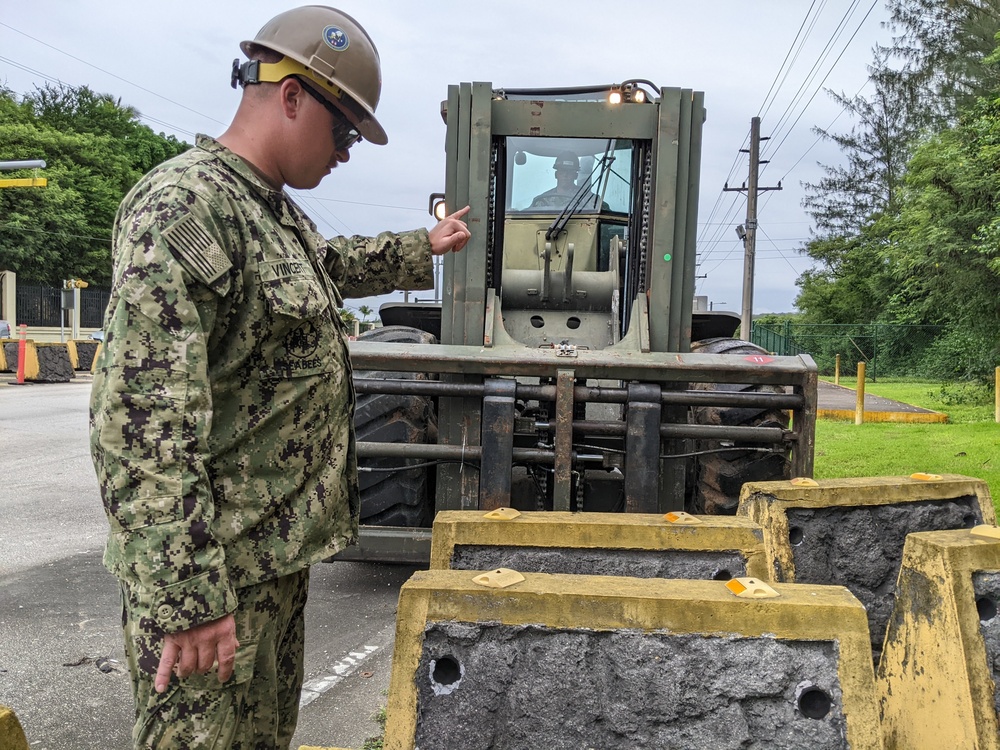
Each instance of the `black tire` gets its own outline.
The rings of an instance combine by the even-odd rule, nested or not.
[[[433,467],[382,471],[394,467],[424,463],[419,460],[404,460],[396,458],[368,458],[359,460],[359,479],[361,498],[361,524],[381,526],[429,527],[433,519]],[[408,443],[436,443],[436,409],[432,398],[412,395],[358,394],[354,422],[357,441]],[[363,332],[358,340],[392,343],[437,343],[433,335],[417,329],[403,326],[388,326]],[[429,374],[383,371],[354,371],[356,379],[429,379]],[[364,468],[379,469],[368,473]]]
[[[784,447],[722,441],[699,440],[695,442],[697,452],[732,447],[753,449],[704,454],[696,457],[693,466],[693,475],[687,504],[690,512],[701,514],[736,514],[740,491],[744,483],[752,481],[770,481],[790,478],[790,466],[788,450]],[[789,427],[789,412],[756,407],[691,407],[690,418],[694,424]],[[711,338],[692,343],[692,352],[724,354],[767,354],[766,350],[752,343],[732,338]],[[695,390],[784,393],[784,387],[772,385],[745,384],[694,383],[691,387]]]

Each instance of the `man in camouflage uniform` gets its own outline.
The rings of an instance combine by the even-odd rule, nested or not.
[[[195,148],[153,170],[124,198],[114,231],[114,286],[105,324],[106,338],[95,376],[91,405],[92,451],[111,528],[104,564],[121,580],[126,648],[136,705],[134,745],[141,748],[287,748],[294,732],[303,673],[303,618],[309,567],[357,541],[359,506],[352,415],[354,401],[345,330],[338,313],[342,298],[432,287],[432,255],[462,249],[470,236],[460,210],[429,231],[324,240],[282,188],[310,189],[349,155],[348,149],[362,137],[379,145],[388,141],[374,114],[381,86],[378,55],[367,33],[350,17],[331,8],[309,6],[280,14],[242,47],[252,61],[234,68],[234,80],[245,87],[234,122],[218,140],[199,135]]]

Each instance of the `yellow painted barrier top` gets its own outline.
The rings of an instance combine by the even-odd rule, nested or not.
[[[742,551],[746,557],[748,574],[767,577],[763,553],[763,533],[759,525],[750,519],[732,516],[694,516],[680,512],[657,514],[545,511],[483,514],[479,511],[440,511],[434,519],[430,568],[449,569],[455,547],[465,545],[590,549],[675,550],[703,551],[714,550]]]
[[[4,750],[29,750],[29,746],[22,728],[19,721],[13,711],[6,706],[0,705],[0,747]]]

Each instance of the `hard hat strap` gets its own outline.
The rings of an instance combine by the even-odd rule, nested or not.
[[[281,61],[274,63],[265,63],[255,60],[244,62],[241,66],[238,59],[233,61],[231,84],[233,88],[266,82],[279,82],[288,76],[295,75],[303,76],[339,100],[344,99],[342,90],[307,67],[288,57],[284,57]]]

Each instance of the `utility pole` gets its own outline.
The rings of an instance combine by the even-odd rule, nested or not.
[[[733,192],[747,192],[747,206],[746,223],[736,228],[737,234],[743,242],[745,251],[741,323],[741,337],[745,340],[750,340],[752,321],[755,253],[757,222],[757,197],[760,192],[782,189],[780,181],[776,187],[758,187],[759,166],[769,162],[760,160],[760,142],[769,138],[760,136],[760,117],[752,117],[751,124],[750,148],[740,150],[750,155],[750,163],[748,181],[739,188],[729,188],[728,184],[724,186],[724,191]]]

